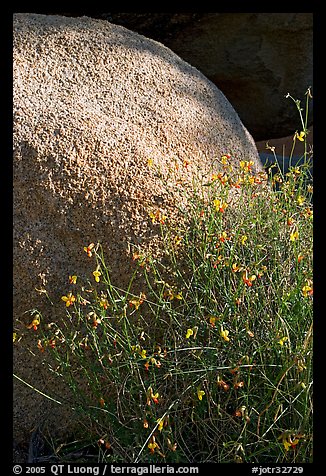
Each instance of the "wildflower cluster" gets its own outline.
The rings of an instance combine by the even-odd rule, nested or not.
[[[34,349],[44,358],[51,356],[50,372],[66,382],[75,399],[74,407],[91,421],[90,434],[105,462],[230,462],[286,462],[311,461],[312,435],[312,311],[313,289],[312,266],[312,189],[304,185],[305,167],[290,168],[289,174],[270,177],[271,187],[267,185],[268,173],[254,171],[254,162],[226,153],[216,158],[212,168],[198,184],[194,181],[191,193],[184,187],[185,203],[189,204],[187,219],[174,222],[166,211],[155,206],[149,208],[147,218],[149,225],[161,231],[163,247],[160,260],[139,246],[131,253],[130,262],[133,272],[128,288],[124,290],[114,285],[100,244],[86,242],[79,252],[89,267],[89,280],[85,283],[73,267],[58,300],[64,315],[63,320],[47,324],[42,314],[34,310],[25,327],[36,340]],[[190,159],[177,159],[173,171],[190,175],[195,168]],[[308,130],[302,126],[302,131],[295,133],[295,141],[305,141]],[[155,161],[151,158],[146,162],[150,173],[155,171]],[[181,174],[174,184],[182,190]],[[16,329],[13,338],[16,346],[20,338]]]

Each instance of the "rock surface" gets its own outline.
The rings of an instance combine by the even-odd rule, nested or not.
[[[192,174],[211,170],[213,159],[229,152],[238,159],[254,160],[256,171],[261,169],[257,150],[253,140],[225,96],[197,70],[161,44],[116,25],[101,20],[30,14],[14,14],[14,21],[14,330],[16,334],[14,365],[17,375],[39,390],[55,397],[56,391],[48,372],[43,373],[40,353],[36,347],[35,331],[26,328],[32,317],[24,312],[35,307],[53,320],[66,309],[60,297],[67,292],[68,276],[75,273],[88,279],[92,278],[89,259],[82,248],[92,242],[101,242],[116,284],[123,286],[129,281],[131,263],[130,246],[154,242],[159,233],[149,218],[148,212],[159,207],[167,214],[172,213],[174,204],[180,201],[180,192],[166,193],[159,179],[148,165],[149,158],[165,174],[178,165],[184,183],[191,181]],[[62,407],[45,398],[19,381],[15,381],[14,396],[14,433],[18,447],[41,421],[51,427],[51,433],[68,431],[66,427],[73,426],[70,413],[67,417]],[[49,305],[44,289],[49,293],[53,306]],[[34,355],[26,349],[31,344]]]
[[[197,68],[207,77],[217,85],[237,111],[242,121],[256,140],[286,136],[298,128],[298,111],[284,96],[288,93],[297,98],[303,98],[308,87],[313,85],[313,13],[141,13],[104,13],[99,16],[160,41],[189,63]]]

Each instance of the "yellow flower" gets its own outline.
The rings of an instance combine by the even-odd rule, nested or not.
[[[230,154],[226,154],[221,157],[221,162],[223,165],[227,165],[228,161],[231,157],[231,155]]]
[[[240,239],[241,244],[244,245],[248,238],[246,235],[242,235],[242,237]]]
[[[304,136],[305,138],[306,134],[304,131],[301,131],[299,135],[298,132],[296,132],[294,138],[296,138],[300,141],[304,141]]]
[[[164,423],[164,418],[160,418],[157,420],[158,426],[159,427],[157,427],[160,432],[162,431]]]
[[[298,195],[297,202],[299,205],[300,206],[302,206],[304,204],[305,200],[305,198],[300,195],[299,197]]]
[[[148,352],[144,349],[142,349],[140,353],[141,357],[144,359],[146,359],[146,352]]]
[[[194,334],[193,330],[189,328],[187,331],[186,336],[187,339]]]
[[[153,165],[153,159],[149,158],[151,159],[148,159],[147,163],[148,167],[152,167]]]
[[[203,400],[202,399],[205,394],[205,392],[198,387],[197,392],[197,396],[199,400]]]
[[[284,337],[279,340],[279,343],[282,347],[287,340],[288,342],[288,337],[286,336]]]
[[[249,161],[243,160],[241,161],[240,162],[240,168],[246,172],[250,172],[248,171],[251,170],[252,166],[254,163],[253,161]]]
[[[17,333],[14,332],[13,335],[13,341],[14,343],[17,339]]]
[[[72,284],[76,284],[77,278],[77,276],[75,275],[71,275],[73,276],[69,276],[69,283]]]
[[[178,245],[176,246],[180,245],[180,244],[182,241],[182,237],[181,237],[177,235],[174,239],[175,245]]]
[[[96,282],[99,282],[100,280],[101,272],[99,270],[99,265],[94,272],[93,270],[93,273],[92,273],[94,277]]]
[[[226,342],[230,341],[230,340],[229,336],[228,338],[229,332],[228,330],[224,330],[222,326],[221,327],[220,331],[220,335]]]
[[[75,296],[70,292],[69,292],[67,296],[62,296],[61,300],[62,299],[66,304],[66,307],[68,307],[73,304],[76,300]]]
[[[236,264],[238,263],[233,263],[232,266],[232,271],[235,272],[241,271],[241,267]]]
[[[290,241],[293,242],[297,240],[299,236],[299,234],[298,230],[293,230],[290,235]]]
[[[169,287],[165,293],[164,292],[164,297],[168,297],[171,300],[176,299],[181,300],[183,299],[182,292],[179,292],[175,293],[176,291],[172,288]]]
[[[283,440],[283,444],[284,446],[286,451],[287,451],[291,448],[291,444],[285,439]]]
[[[308,285],[310,284],[310,282],[306,284],[306,285],[302,287],[302,293],[304,297],[307,297],[313,295],[313,290],[312,286]]]

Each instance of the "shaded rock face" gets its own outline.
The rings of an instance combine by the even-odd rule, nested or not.
[[[256,140],[286,136],[300,127],[298,113],[294,105],[284,98],[288,91],[294,98],[303,98],[308,87],[313,85],[313,13],[167,13],[163,14],[153,13],[108,13],[101,16],[147,36],[160,41],[189,63],[197,68],[223,92],[237,111],[242,121]]]
[[[14,21],[14,257],[14,329],[22,339],[15,346],[14,364],[16,373],[24,380],[52,396],[56,396],[56,385],[42,369],[40,353],[36,347],[35,331],[26,328],[32,319],[25,311],[36,307],[50,320],[56,319],[66,309],[60,297],[67,293],[69,275],[76,274],[85,279],[92,279],[89,259],[82,248],[92,242],[101,242],[111,270],[113,282],[124,288],[130,277],[132,245],[155,243],[159,233],[149,218],[149,212],[160,208],[168,215],[173,213],[175,203],[182,204],[182,193],[171,187],[169,194],[148,163],[149,158],[166,176],[177,167],[185,184],[190,183],[193,174],[208,174],[215,158],[227,153],[238,159],[253,160],[256,172],[261,170],[258,153],[253,140],[225,96],[195,68],[186,63],[163,45],[116,25],[101,20],[30,14],[14,14]],[[72,425],[71,415],[66,416],[62,408],[20,383],[15,381],[14,398],[14,429],[18,445],[41,420],[60,432]],[[41,289],[46,289],[53,302],[52,307]],[[33,345],[35,358],[26,348]],[[187,159],[190,167],[182,167]]]

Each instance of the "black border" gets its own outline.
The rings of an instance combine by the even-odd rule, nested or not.
[[[0,76],[1,80],[2,104],[1,111],[7,111],[7,120],[3,121],[1,129],[2,139],[2,183],[0,188],[4,225],[2,253],[2,280],[1,293],[6,310],[2,309],[2,340],[0,348],[4,353],[1,362],[2,374],[5,384],[2,385],[2,422],[1,429],[3,433],[0,466],[3,459],[9,471],[4,470],[4,474],[12,474],[13,461],[12,456],[12,416],[13,412],[12,375],[13,370],[12,351],[12,277],[13,250],[12,233],[13,228],[12,179],[12,34],[12,15],[17,12],[50,13],[60,14],[69,11],[78,16],[92,16],[103,12],[103,9],[85,7],[76,9],[65,4],[61,9],[57,3],[52,8],[23,5],[7,7],[3,11],[1,32],[3,36],[1,57],[4,67]],[[325,55],[324,40],[322,33],[324,19],[321,1],[300,5],[305,10],[310,7],[314,16],[314,85],[312,91],[314,98],[314,147],[317,159],[314,165],[314,321],[315,328],[314,337],[314,376],[316,381],[314,403],[315,410],[314,427],[314,463],[299,465],[304,467],[304,474],[319,474],[318,467],[322,467],[323,459],[324,428],[322,422],[322,417],[325,413],[323,387],[324,356],[322,351],[326,334],[321,330],[325,319],[321,309],[323,286],[323,269],[321,257],[325,246],[321,227],[323,223],[322,212],[325,207],[325,200],[321,192],[325,186],[322,165],[326,160],[321,153],[322,110],[322,96],[324,84],[323,64]],[[118,7],[106,5],[112,11],[132,11],[145,12],[152,11],[149,5],[143,10],[138,3],[133,5],[136,9],[121,2]],[[252,464],[237,465],[229,463],[226,468],[244,474],[251,474]],[[198,9],[189,9],[189,2],[178,2],[177,12],[197,12]],[[208,469],[216,470],[216,465],[203,463],[194,465],[199,467],[199,475]],[[242,11],[243,4],[237,8],[235,5],[229,5],[228,13],[237,13]],[[281,4],[288,10],[300,8],[299,4]],[[256,5],[246,4],[246,8],[252,10]],[[210,3],[205,10],[210,10],[214,6]],[[300,53],[298,44],[298,61],[300,61]],[[278,6],[273,3],[274,11]],[[277,466],[269,463],[270,467]]]

